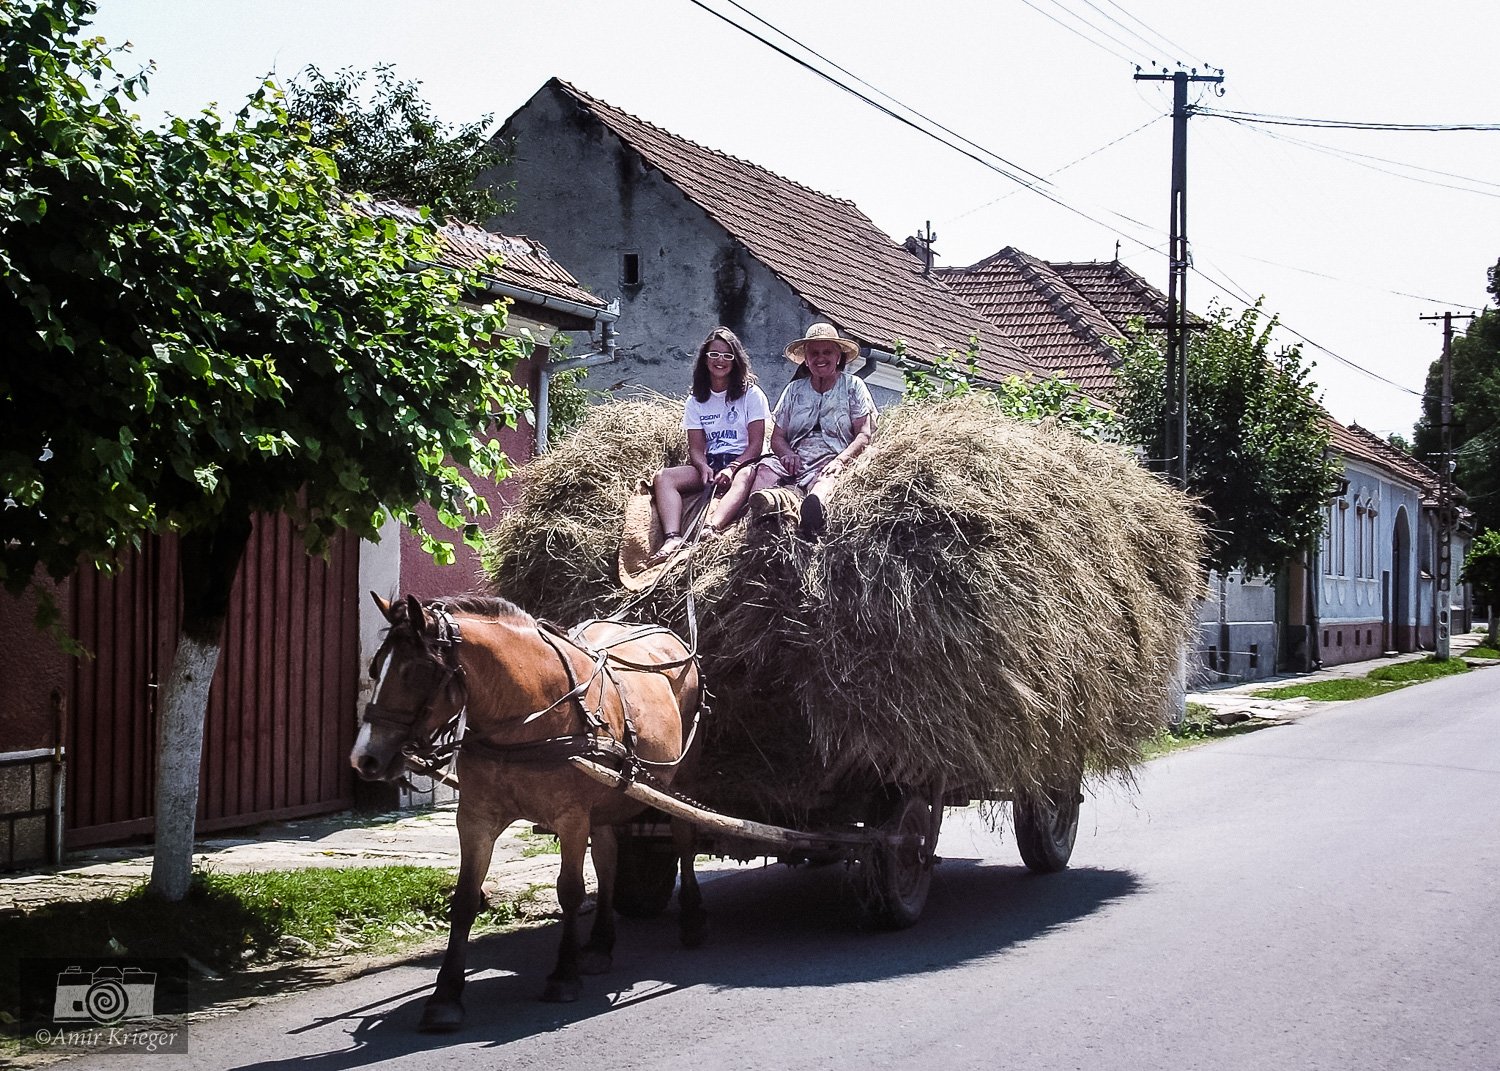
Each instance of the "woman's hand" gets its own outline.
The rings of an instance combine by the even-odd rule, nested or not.
[[[805,467],[803,460],[795,451],[790,450],[778,456],[778,460],[789,476],[795,477],[799,475]]]

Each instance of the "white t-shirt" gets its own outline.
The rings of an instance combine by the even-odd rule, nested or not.
[[[740,398],[731,400],[726,392],[711,392],[708,401],[699,403],[690,393],[686,401],[683,422],[684,429],[702,429],[707,440],[707,453],[711,455],[728,454],[738,456],[749,446],[749,425],[757,420],[766,421],[770,412],[768,401],[763,391],[752,384]]]

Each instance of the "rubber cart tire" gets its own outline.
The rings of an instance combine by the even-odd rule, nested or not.
[[[921,842],[902,845],[878,844],[870,851],[867,863],[867,903],[871,922],[878,928],[896,930],[911,927],[920,917],[929,893],[936,846],[937,824],[942,818],[934,819],[932,803],[919,792],[904,792],[897,798],[894,816],[883,828],[884,832],[912,838],[921,838]]]
[[[1013,817],[1017,845],[1024,864],[1034,873],[1052,873],[1062,870],[1068,865],[1076,838],[1081,800],[1081,777],[1066,786],[1046,791],[1017,793],[1013,803]]]

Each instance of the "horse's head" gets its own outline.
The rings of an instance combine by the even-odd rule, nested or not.
[[[430,745],[462,708],[465,694],[454,646],[458,639],[445,615],[429,613],[414,596],[408,595],[404,601],[388,602],[372,592],[372,597],[390,625],[368,671],[375,684],[373,698],[366,708],[349,762],[365,780],[393,780],[402,774],[407,755]]]

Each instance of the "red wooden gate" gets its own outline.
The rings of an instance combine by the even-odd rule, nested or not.
[[[357,539],[338,538],[327,561],[304,554],[299,534],[284,517],[258,517],[233,589],[220,660],[209,698],[197,828],[207,830],[338,810],[351,806],[352,781],[346,759],[354,738],[358,679]],[[156,690],[171,665],[180,619],[176,540],[153,540],[113,580],[82,570],[71,583],[73,632],[96,657],[74,660],[69,712],[66,844],[73,848],[150,832],[154,807]]]

